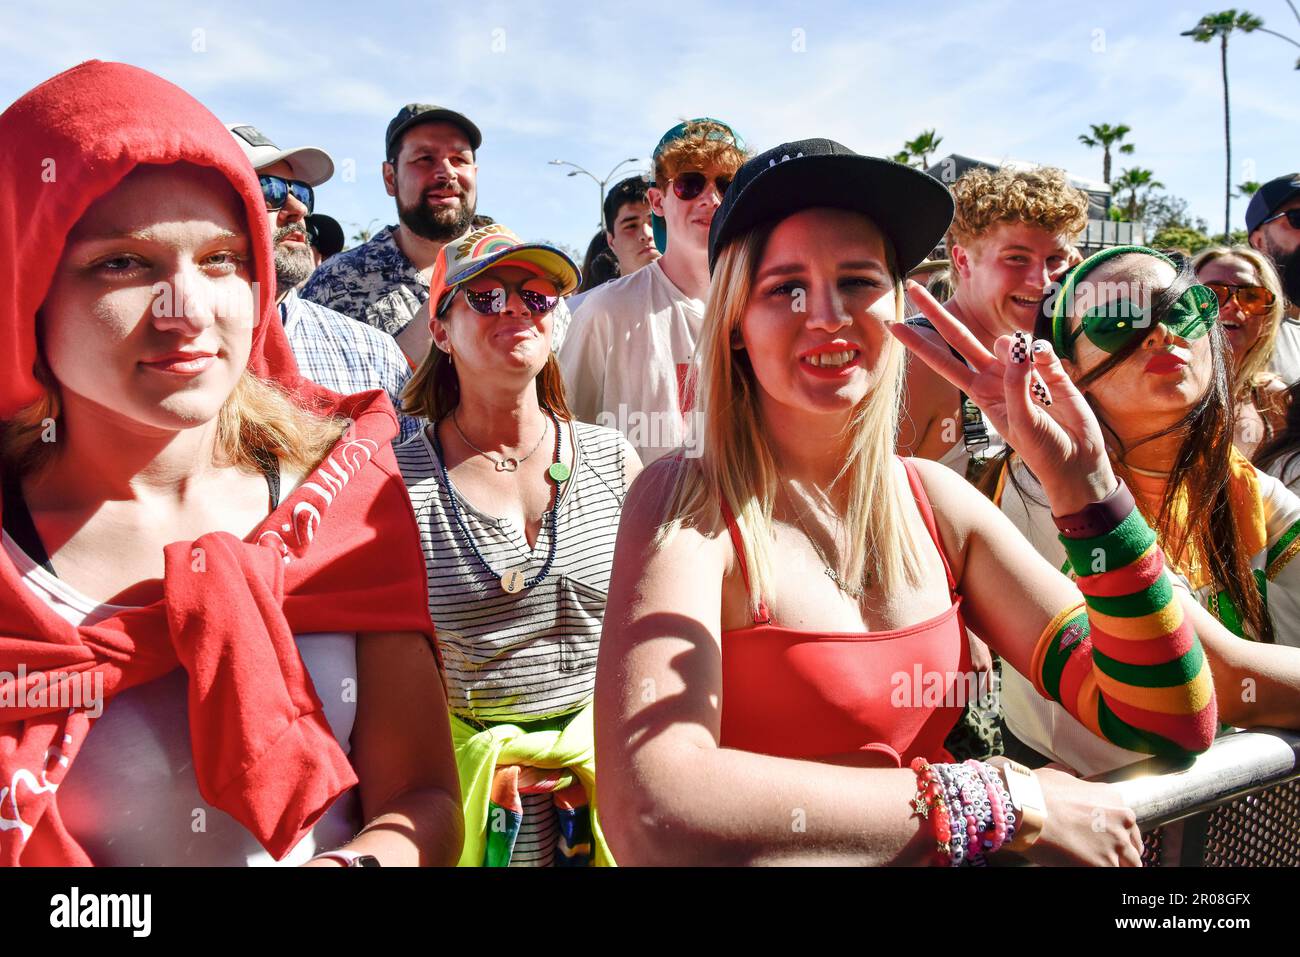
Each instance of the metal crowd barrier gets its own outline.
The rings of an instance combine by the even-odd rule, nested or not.
[[[1218,739],[1210,750],[1180,768],[1154,758],[1095,778],[1116,784],[1136,813],[1144,838],[1144,866],[1279,866],[1300,867],[1300,734],[1272,728],[1233,733]]]

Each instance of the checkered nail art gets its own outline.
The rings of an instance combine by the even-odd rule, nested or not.
[[[1024,332],[1018,332],[1014,334],[1011,350],[1011,358],[1013,362],[1018,364],[1025,362],[1028,356],[1028,338]]]
[[[1053,403],[1051,397],[1044,383],[1035,375],[1031,381],[1030,388],[1031,393],[1043,406],[1049,406]]]

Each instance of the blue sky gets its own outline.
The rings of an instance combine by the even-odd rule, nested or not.
[[[566,158],[602,176],[623,157],[646,158],[662,132],[682,118],[707,114],[729,120],[755,150],[807,136],[830,136],[861,152],[889,155],[923,128],[937,128],[946,151],[1049,163],[1100,181],[1102,155],[1076,142],[1091,122],[1127,123],[1138,152],[1115,163],[1147,167],[1214,229],[1222,227],[1224,158],[1218,49],[1178,36],[1216,6],[1127,0],[934,2],[720,3],[656,0],[652,3],[486,2],[475,5],[407,2],[274,4],[233,0],[219,4],[64,2],[22,6],[0,0],[0,105],[60,70],[88,58],[123,60],[151,70],[186,88],[224,120],[254,123],[281,146],[320,145],[333,155],[339,172],[318,191],[318,209],[343,221],[346,231],[396,220],[379,175],[386,123],[404,102],[435,101],[466,112],[482,128],[478,207],[528,238],[549,238],[583,250],[598,223],[597,186],[586,177],[567,177],[547,160]],[[1233,182],[1265,179],[1300,168],[1300,72],[1293,69],[1299,51],[1273,36],[1234,36],[1229,53],[1233,114]],[[1283,0],[1250,0],[1250,9],[1274,29],[1300,39],[1300,26]],[[1240,227],[1246,203],[1233,201],[1233,226]]]

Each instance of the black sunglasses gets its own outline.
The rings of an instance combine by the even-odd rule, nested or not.
[[[311,213],[314,208],[314,189],[304,182],[288,180],[273,175],[259,174],[259,181],[268,210],[278,210],[284,208],[290,194]]]
[[[701,172],[695,171],[686,171],[673,178],[672,183],[674,192],[678,198],[684,201],[690,201],[700,196],[711,180]],[[732,177],[723,175],[716,177],[713,181],[720,197],[725,195],[732,181]]]
[[[1281,218],[1285,218],[1292,229],[1300,230],[1300,209],[1291,209],[1281,212],[1267,218],[1260,223],[1261,226]]]

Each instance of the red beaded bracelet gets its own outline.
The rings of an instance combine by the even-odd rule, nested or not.
[[[936,861],[941,866],[948,866],[951,861],[951,825],[942,783],[933,767],[923,757],[916,757],[909,766],[917,774],[917,796],[911,800],[914,815],[930,821],[933,828],[936,845]]]

